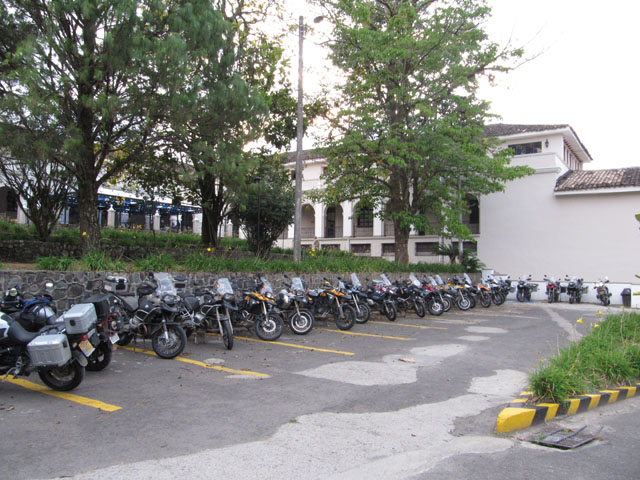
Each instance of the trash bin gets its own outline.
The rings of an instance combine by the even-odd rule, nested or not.
[[[623,301],[623,306],[626,307],[631,307],[631,290],[630,288],[626,288],[624,289],[623,289],[621,294]]]

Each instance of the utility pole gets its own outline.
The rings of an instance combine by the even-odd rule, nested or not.
[[[304,30],[304,19],[301,15],[299,18],[299,52],[298,75],[297,125],[297,139],[296,162],[295,191],[294,237],[294,262],[301,262],[301,237],[302,203],[302,162],[303,140],[303,52]]]

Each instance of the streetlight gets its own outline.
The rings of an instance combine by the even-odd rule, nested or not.
[[[304,17],[299,15],[299,52],[298,75],[297,125],[296,173],[294,228],[294,262],[300,262],[301,258],[301,237],[302,203],[302,163],[303,141],[303,53],[304,31]],[[325,18],[322,16],[314,17],[314,23],[319,23]]]

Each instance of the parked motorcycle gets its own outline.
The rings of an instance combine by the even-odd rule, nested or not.
[[[77,387],[83,380],[88,357],[94,349],[87,336],[95,326],[97,319],[93,304],[77,304],[56,320],[53,325],[47,325],[37,332],[29,332],[16,320],[7,314],[0,312],[0,374],[16,377],[29,375],[35,371],[43,382],[52,389],[60,391],[68,391]]]
[[[368,297],[366,291],[364,291],[361,283],[355,273],[351,273],[351,282],[345,282],[344,285],[348,294],[349,294],[350,298],[349,304],[352,305],[356,312],[356,323],[364,324],[369,321],[371,313],[371,309],[368,302]]]
[[[560,297],[560,293],[561,289],[560,280],[557,280],[553,277],[548,277],[546,274],[543,278],[546,282],[546,290],[545,292],[547,297],[548,303],[558,302]]]
[[[350,296],[345,291],[344,283],[340,281],[337,288],[333,287],[326,277],[323,282],[323,288],[315,290],[309,290],[308,293],[311,299],[310,305],[310,309],[315,318],[332,316],[338,328],[342,330],[349,330],[356,324],[356,310],[349,304]]]
[[[386,284],[383,280],[374,280],[368,287],[366,292],[367,296],[367,301],[370,307],[377,309],[380,314],[386,316],[389,321],[395,321],[397,315],[397,311],[394,299],[394,295],[391,283],[387,280]]]
[[[480,303],[483,308],[488,308],[492,305],[491,291],[490,287],[481,283],[474,284],[470,277],[467,273],[464,273],[462,277],[460,278],[460,282],[464,285],[475,300]]]
[[[609,281],[608,277],[604,277],[603,279],[598,279],[593,288],[596,290],[596,295],[597,299],[601,302],[603,306],[608,306],[610,303],[611,294],[609,290],[607,285],[606,285]]]
[[[239,310],[236,312],[232,312],[232,321],[236,322],[244,326],[252,326],[257,336],[261,339],[267,341],[275,341],[281,336],[284,330],[284,322],[282,318],[274,308],[276,306],[276,302],[270,282],[260,275],[257,275],[253,284],[252,288],[242,293],[242,300],[238,303]]]
[[[135,294],[128,292],[125,278],[108,276],[103,289],[108,295],[112,317],[109,327],[117,332],[119,336],[118,345],[128,345],[137,335],[151,339],[154,352],[161,358],[170,359],[174,358],[182,352],[186,344],[186,334],[177,321],[180,310],[177,305],[180,297],[166,291],[167,281],[161,285],[153,272],[149,272],[148,278],[137,288]]]
[[[444,309],[444,312],[448,312],[451,308],[455,300],[454,298],[448,290],[444,282],[439,275],[435,276],[429,276],[425,275],[424,277],[426,285],[433,288],[433,290],[439,297]]]
[[[56,310],[52,296],[48,293],[54,284],[48,281],[45,285],[45,291],[37,294],[31,299],[26,299],[20,286],[11,287],[6,291],[0,304],[0,311],[10,315],[15,319],[27,330],[33,332],[37,331],[56,318]]]
[[[530,281],[532,277],[531,275],[525,276],[524,275],[519,278],[517,285],[517,290],[516,297],[519,302],[523,302],[530,301],[532,292],[536,292],[538,288],[538,284]]]
[[[441,295],[437,292],[435,287],[432,286],[419,281],[414,273],[410,273],[410,280],[419,290],[425,305],[430,314],[438,317],[444,313],[444,305],[441,299]]]
[[[414,311],[419,317],[423,318],[426,314],[427,308],[422,295],[422,284],[414,278],[402,283],[400,282],[396,282],[395,294],[396,307],[398,311],[406,311],[404,312]]]
[[[566,292],[569,297],[569,304],[580,303],[583,293],[583,279],[576,276],[569,277],[568,275],[564,278],[567,283]]]
[[[286,288],[281,290],[278,295],[276,301],[276,305],[281,312],[285,320],[295,334],[302,335],[309,333],[312,329],[315,321],[313,314],[308,307],[309,301],[303,281],[300,277],[295,277],[289,282],[283,282]]]

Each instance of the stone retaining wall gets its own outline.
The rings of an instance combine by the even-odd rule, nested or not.
[[[24,294],[28,297],[43,291],[47,282],[53,283],[52,295],[58,311],[64,311],[96,293],[100,293],[107,275],[113,275],[127,278],[132,292],[145,278],[148,273],[142,272],[127,273],[123,272],[94,272],[76,271],[62,272],[56,271],[0,270],[0,282],[2,296],[9,287],[20,285]],[[212,286],[218,278],[236,276],[237,282],[241,289],[250,287],[254,275],[243,273],[238,274],[226,273],[196,272],[194,273],[182,273],[188,277],[188,288],[192,287],[195,280],[202,286]],[[320,273],[316,274],[300,274],[290,273],[289,277],[300,276],[310,288],[317,288],[321,286],[325,277],[335,283],[337,274]],[[280,289],[286,279],[284,274],[265,274],[274,289]],[[378,279],[380,274],[358,274],[360,281],[365,283],[367,279]],[[387,274],[391,281],[407,279],[409,274]],[[471,274],[472,280],[477,282],[481,274]],[[345,274],[345,278],[350,278],[350,274]]]

